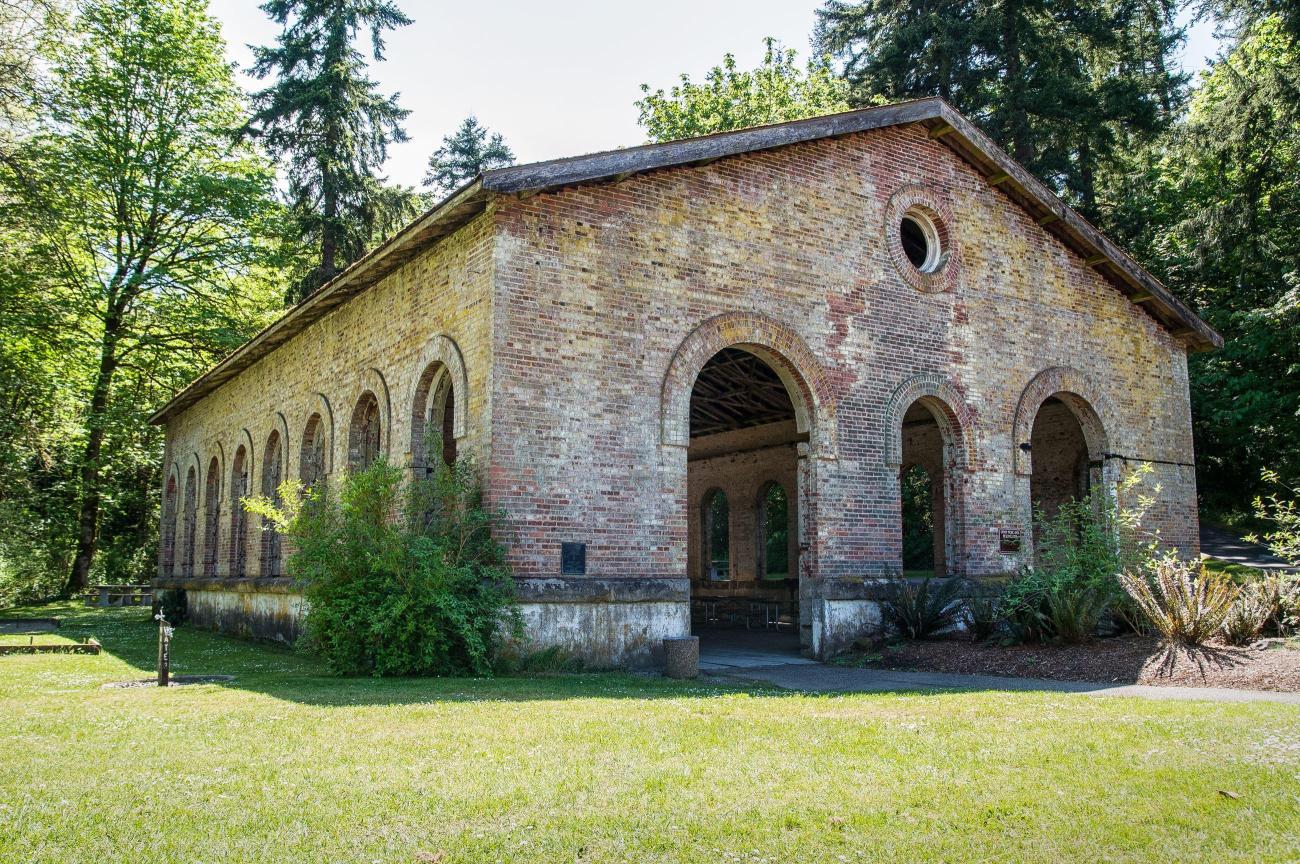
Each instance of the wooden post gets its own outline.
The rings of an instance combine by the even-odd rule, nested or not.
[[[157,684],[160,688],[169,686],[170,674],[170,643],[173,630],[161,613],[155,616],[159,623],[158,655],[157,666]]]

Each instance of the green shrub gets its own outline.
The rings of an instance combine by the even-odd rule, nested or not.
[[[993,593],[973,589],[965,599],[962,606],[961,617],[966,629],[974,641],[982,641],[994,635],[1002,623],[1003,617],[1001,592]]]
[[[937,580],[927,576],[916,582],[902,576],[890,577],[881,606],[884,619],[895,626],[906,638],[922,639],[953,625],[963,608],[959,598],[965,583],[956,577]]]
[[[367,469],[344,475],[336,495],[327,487],[304,494],[299,484],[287,483],[279,490],[284,503],[278,508],[265,499],[249,499],[248,509],[270,518],[293,543],[288,572],[302,585],[307,605],[305,631],[308,644],[323,655],[331,669],[339,674],[428,675],[490,674],[506,631],[520,629],[511,580],[502,548],[491,535],[501,516],[484,508],[476,472],[466,459],[448,467],[433,459],[438,466],[428,478],[403,482],[401,471],[381,460]]]
[[[1253,503],[1256,517],[1273,524],[1274,528],[1259,538],[1252,535],[1247,538],[1255,543],[1260,539],[1267,544],[1273,553],[1294,566],[1300,567],[1300,488],[1293,488],[1282,483],[1277,472],[1266,470],[1262,473],[1263,480],[1278,490],[1267,496],[1256,497]]]
[[[178,626],[184,623],[188,617],[188,608],[186,591],[182,588],[168,589],[158,592],[153,607],[154,614],[161,614],[171,626]]]
[[[1225,641],[1234,645],[1244,645],[1253,642],[1261,633],[1275,611],[1275,595],[1267,581],[1259,580],[1246,582],[1238,588],[1236,598],[1222,626],[1222,635]]]
[[[1103,488],[1095,488],[1083,499],[1064,502],[1050,518],[1040,511],[1034,517],[1034,559],[1007,585],[1002,602],[1003,617],[1013,640],[1083,642],[1093,637],[1103,617],[1112,613],[1123,615],[1124,595],[1117,578],[1122,571],[1147,569],[1154,557],[1155,541],[1145,536],[1140,523],[1153,499],[1138,495],[1136,508],[1122,509]],[[1151,473],[1150,465],[1143,465],[1120,484],[1120,497],[1135,493],[1141,482]]]
[[[1185,562],[1171,555],[1158,560],[1152,568],[1120,574],[1120,584],[1155,628],[1166,640],[1192,645],[1202,644],[1220,631],[1231,613],[1238,594],[1238,588],[1228,580],[1207,570],[1200,562]]]

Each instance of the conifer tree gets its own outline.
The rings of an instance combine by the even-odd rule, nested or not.
[[[254,73],[260,78],[275,77],[274,83],[254,96],[257,110],[248,127],[275,157],[286,157],[290,200],[305,241],[319,248],[319,261],[297,287],[298,300],[309,295],[364,253],[375,221],[374,208],[382,205],[378,175],[390,143],[407,140],[401,124],[409,112],[399,106],[397,95],[383,96],[366,73],[366,60],[353,44],[360,32],[369,31],[372,58],[383,60],[384,32],[412,22],[389,0],[269,0],[261,8],[283,29],[274,47],[256,47]]]
[[[488,129],[480,124],[475,116],[469,115],[455,133],[444,137],[442,144],[430,157],[423,185],[432,188],[441,195],[449,194],[465,182],[477,176],[485,170],[513,165],[516,158],[499,133],[489,133]]]
[[[838,59],[860,105],[879,94],[893,100],[938,95],[955,105],[1016,158],[1090,216],[1098,216],[1099,175],[1111,159],[1132,145],[1132,135],[1148,140],[1174,122],[1184,101],[1185,80],[1171,60],[1184,35],[1174,20],[1177,10],[1174,0],[1136,0],[1121,5],[1098,0],[1064,3],[1042,0],[960,0],[940,3],[933,0],[831,0],[819,11],[815,40],[819,48]]]

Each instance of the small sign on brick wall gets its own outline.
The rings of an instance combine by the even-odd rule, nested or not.
[[[586,544],[579,542],[562,542],[561,557],[561,575],[586,575]]]
[[[1001,553],[1008,554],[1013,554],[1022,551],[1023,539],[1023,529],[1018,527],[1002,527],[999,532],[999,548]]]

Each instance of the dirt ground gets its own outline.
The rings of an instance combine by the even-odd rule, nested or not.
[[[1245,648],[1214,644],[1199,648],[1168,648],[1156,639],[1132,636],[1098,639],[1084,645],[1032,645],[1004,646],[991,642],[976,643],[963,639],[941,639],[901,643],[881,649],[879,659],[869,659],[865,666],[900,670],[997,675],[1111,683],[1134,683],[1162,686],[1194,686],[1300,692],[1300,642],[1296,640],[1265,639]]]

